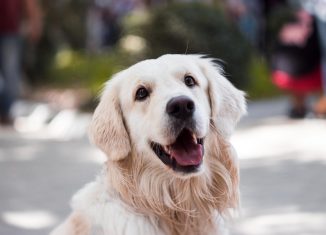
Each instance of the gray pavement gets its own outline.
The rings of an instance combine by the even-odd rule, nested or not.
[[[309,119],[301,121],[290,121],[282,117],[266,119],[259,125],[238,130],[232,140],[239,154],[241,170],[241,178],[242,210],[239,217],[232,226],[233,235],[326,235],[326,229],[326,130],[326,121]]]
[[[71,195],[79,189],[83,184],[92,180],[100,168],[100,154],[90,146],[86,140],[75,140],[65,141],[32,139],[7,131],[0,130],[0,211],[0,235],[43,235],[48,233],[49,229],[67,215],[69,211],[69,202]]]
[[[291,121],[283,116],[288,103],[283,99],[278,100],[249,103],[249,116],[243,120],[232,139],[240,157],[242,206],[239,216],[230,223],[231,235],[326,235],[326,120],[307,119],[300,121]],[[74,128],[67,130],[58,130],[53,122],[55,116],[51,110],[51,118],[44,118],[45,109],[37,112],[43,115],[44,124],[36,129],[31,128],[38,116],[34,113],[34,119],[29,116],[25,116],[16,127],[20,132],[9,129],[0,128],[0,235],[42,235],[46,234],[69,213],[69,202],[71,195],[85,183],[91,181],[99,170],[105,157],[88,143],[85,128],[90,116],[76,113],[71,110],[60,114],[67,117],[58,120],[67,120],[71,123],[79,124]]]

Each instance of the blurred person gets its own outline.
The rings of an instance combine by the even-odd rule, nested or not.
[[[22,40],[21,36],[25,35],[30,43],[35,43],[39,40],[41,33],[41,12],[37,0],[0,0],[0,124],[11,124],[13,120],[10,113],[11,108],[13,104],[19,96],[20,92],[21,72],[21,52]],[[26,16],[26,26],[24,20]]]
[[[124,16],[131,11],[138,8],[142,8],[144,6],[140,0],[92,0],[88,10],[86,27],[87,29],[87,45],[88,49],[92,52],[99,52],[105,47],[109,47],[113,46],[117,43],[120,38],[121,34],[121,27],[120,22],[123,17]]]
[[[236,21],[241,32],[254,46],[259,47],[260,42],[260,38],[261,22],[262,19],[261,14],[262,8],[262,4],[260,0],[226,0],[226,4],[228,12],[232,18],[232,19]]]
[[[291,107],[289,111],[289,118],[304,118],[307,112],[307,108],[305,103],[306,97],[309,93],[321,89],[320,52],[314,18],[306,11],[302,9],[297,9],[292,20],[284,24],[278,33],[278,38],[271,57],[273,82],[280,88],[289,92],[291,97]]]
[[[317,115],[320,116],[326,117],[326,0],[301,0],[300,2],[304,8],[316,17],[317,25],[317,29],[319,37],[319,41],[321,50],[322,60],[321,58],[322,80],[322,90],[323,92],[321,97],[317,103],[315,105],[314,110]]]

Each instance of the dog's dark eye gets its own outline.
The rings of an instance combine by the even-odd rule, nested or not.
[[[138,89],[136,93],[135,99],[139,101],[140,101],[144,100],[148,95],[149,97],[149,93],[147,89],[143,87],[142,87]]]
[[[188,75],[186,77],[185,75],[184,82],[186,85],[186,86],[191,87],[195,86],[196,85],[196,81],[195,80],[192,76]]]

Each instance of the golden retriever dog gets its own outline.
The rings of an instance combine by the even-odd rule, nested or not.
[[[72,200],[73,213],[50,235],[196,235],[225,234],[224,221],[232,208],[237,208],[239,199],[239,181],[237,157],[229,141],[232,132],[238,120],[246,111],[244,93],[238,90],[223,76],[220,67],[211,59],[196,55],[165,55],[155,59],[142,61],[115,75],[105,86],[99,104],[94,113],[89,132],[92,142],[106,154],[107,160],[102,172],[93,183],[88,184],[75,195]]]

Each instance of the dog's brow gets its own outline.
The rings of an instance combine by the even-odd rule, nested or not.
[[[183,68],[181,67],[177,69],[172,72],[172,75],[177,78],[182,78],[187,74],[192,74],[185,68]]]
[[[136,83],[136,87],[143,86],[147,88],[150,88],[155,86],[155,84],[153,80],[151,79],[153,78],[147,78],[143,79],[139,79]]]

